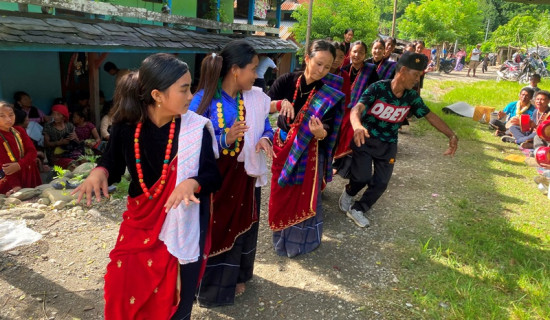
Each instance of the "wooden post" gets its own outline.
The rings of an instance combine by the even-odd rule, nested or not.
[[[393,11],[392,24],[391,37],[394,38],[395,38],[395,32],[396,18],[397,0],[394,0],[393,5]]]
[[[313,8],[313,0],[308,0],[310,1],[309,3],[308,20],[307,25],[306,40],[306,44],[304,54],[304,57],[306,53],[307,55],[307,51],[309,47],[310,38],[311,34],[312,13]]]
[[[94,52],[95,53],[88,53],[88,61],[89,71],[88,69],[89,77],[89,88],[90,98],[89,102],[90,106],[90,116],[91,120],[95,121],[96,126],[98,127],[100,123],[99,96],[99,68],[101,59],[98,54]]]

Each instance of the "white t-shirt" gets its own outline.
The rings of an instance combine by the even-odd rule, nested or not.
[[[479,49],[475,48],[474,48],[472,52],[470,60],[473,61],[480,61],[480,57],[481,51]]]
[[[260,60],[258,66],[256,70],[257,76],[257,78],[262,79],[264,78],[265,72],[266,72],[268,68],[277,68],[277,67],[273,60],[266,56],[264,56],[260,58]]]

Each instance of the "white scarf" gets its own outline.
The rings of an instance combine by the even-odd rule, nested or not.
[[[200,204],[191,202],[187,207],[183,202],[175,209],[170,209],[163,224],[159,237],[166,245],[169,252],[178,259],[180,264],[191,263],[197,261],[200,255],[200,248],[199,244],[200,236]],[[177,175],[176,186],[183,181],[198,174],[203,134],[203,129],[205,125],[212,136],[213,149],[217,159],[218,155],[218,148],[212,124],[209,119],[198,115],[194,112],[189,111],[181,116],[181,122],[178,140],[178,148]]]
[[[267,177],[268,171],[265,152],[256,152],[255,149],[257,144],[262,137],[265,129],[265,121],[269,114],[271,99],[258,87],[252,87],[252,89],[243,92],[243,99],[246,111],[245,119],[247,125],[251,128],[245,133],[244,140],[244,145],[242,150],[237,159],[240,163],[244,161],[245,170],[249,176],[257,177],[256,183],[256,187],[260,187],[266,185],[268,181]]]

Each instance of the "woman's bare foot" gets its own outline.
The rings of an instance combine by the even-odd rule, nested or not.
[[[235,297],[239,297],[240,296],[245,292],[246,288],[246,287],[245,283],[237,283],[235,291]]]
[[[10,190],[6,193],[7,198],[8,197],[17,192],[22,189],[20,188],[22,187],[17,186],[19,187],[15,187]]]

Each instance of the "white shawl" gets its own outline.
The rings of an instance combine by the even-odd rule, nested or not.
[[[182,202],[176,209],[170,209],[163,224],[159,237],[166,245],[169,252],[178,259],[180,264],[184,264],[197,261],[200,255],[200,249],[199,245],[200,235],[200,223],[199,219],[200,209],[200,204],[192,202],[187,206]],[[178,140],[178,148],[177,175],[176,186],[183,181],[198,174],[203,134],[203,129],[205,125],[212,136],[213,149],[217,159],[218,155],[218,148],[212,124],[209,119],[201,116],[191,111],[189,111],[181,116],[181,122]]]
[[[244,139],[244,145],[241,152],[238,157],[239,162],[244,162],[245,170],[249,176],[257,177],[256,187],[260,187],[266,185],[268,181],[267,177],[268,171],[266,157],[264,152],[255,153],[255,148],[260,139],[261,139],[265,129],[265,121],[269,114],[271,99],[258,87],[252,87],[252,89],[243,92],[243,97],[246,113],[245,117],[246,123],[250,128],[245,134]]]

